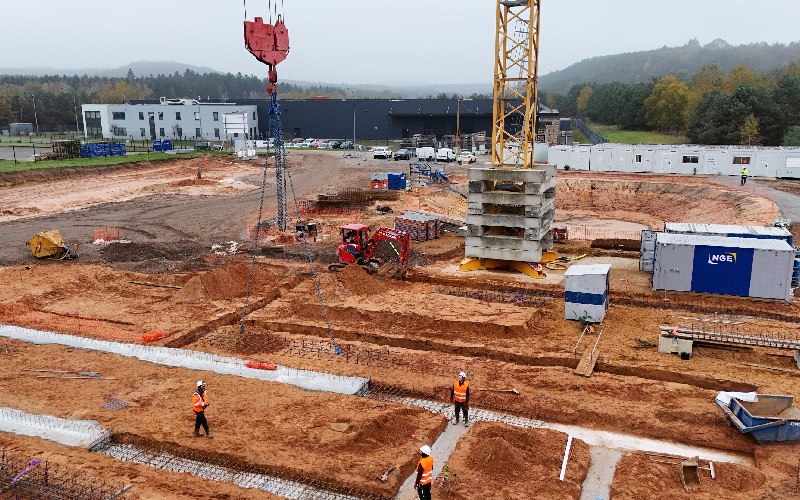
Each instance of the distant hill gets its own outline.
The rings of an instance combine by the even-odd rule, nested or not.
[[[104,68],[85,68],[73,69],[44,67],[0,68],[0,74],[7,75],[41,76],[48,75],[65,75],[69,76],[76,75],[101,76],[125,78],[130,68],[136,77],[163,74],[168,76],[177,72],[183,74],[187,68],[199,74],[210,73],[219,73],[218,71],[207,67],[199,67],[183,63],[168,61],[138,61],[112,69]]]
[[[680,47],[663,47],[659,49],[596,57],[583,60],[564,69],[539,76],[539,90],[566,93],[573,85],[590,82],[597,83],[608,83],[616,81],[623,83],[638,83],[672,74],[684,80],[689,80],[703,65],[716,64],[725,73],[738,64],[745,63],[752,69],[760,73],[770,72],[795,61],[800,61],[800,42],[793,42],[788,45],[760,43],[732,46],[723,40],[717,39],[703,46],[695,39]]]

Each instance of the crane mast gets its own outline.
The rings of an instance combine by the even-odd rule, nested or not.
[[[537,89],[539,34],[539,14],[540,0],[497,0],[494,82],[494,90],[492,166],[497,167],[510,164],[518,168],[530,168],[533,164],[533,151],[536,134]]]

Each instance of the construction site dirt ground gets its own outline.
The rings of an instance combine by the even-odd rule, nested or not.
[[[7,174],[0,178],[0,323],[106,340],[142,344],[142,334],[158,329],[166,336],[148,345],[176,347],[340,375],[369,377],[374,391],[367,397],[305,391],[288,385],[159,365],[111,354],[0,339],[0,406],[73,419],[91,419],[118,435],[157,450],[189,450],[216,463],[244,463],[294,477],[341,485],[363,494],[394,496],[417,463],[419,446],[432,443],[447,424],[446,416],[378,397],[392,392],[446,403],[455,374],[466,371],[472,384],[470,408],[736,453],[751,465],[717,463],[715,480],[702,473],[700,491],[685,493],[676,467],[665,458],[636,451],[621,458],[611,488],[611,498],[696,498],[792,498],[796,493],[800,445],[761,446],[729,425],[713,401],[720,390],[794,395],[800,373],[791,357],[776,356],[776,349],[696,347],[688,360],[655,351],[660,325],[724,329],[702,318],[737,319],[732,332],[800,338],[799,304],[706,295],[652,292],[647,274],[638,270],[638,253],[573,240],[554,249],[564,256],[588,255],[577,263],[611,263],[611,306],[602,325],[580,341],[580,324],[564,320],[563,271],[549,270],[543,280],[504,271],[458,271],[464,241],[452,232],[427,242],[412,242],[412,266],[404,280],[381,280],[353,266],[334,274],[326,266],[336,260],[337,226],[357,220],[372,227],[393,225],[393,217],[405,210],[426,210],[457,220],[466,214],[466,167],[448,165],[450,186],[429,186],[385,202],[395,213],[381,216],[373,206],[329,216],[313,215],[321,230],[311,249],[313,276],[303,247],[283,237],[282,254],[257,252],[250,298],[246,300],[252,257],[245,227],[260,205],[263,165],[210,156],[161,163]],[[780,213],[770,200],[698,177],[558,172],[556,198],[557,222],[625,221],[659,230],[664,221],[767,225]],[[490,490],[505,498],[578,498],[590,464],[588,445],[576,439],[563,484],[558,478],[567,434],[543,429],[521,429],[501,423],[476,422],[460,440],[446,464],[459,478],[451,493],[434,497],[485,498]],[[277,498],[269,493],[148,467],[33,438],[0,433],[0,447],[24,457],[41,458],[133,487],[128,498]],[[330,152],[290,152],[292,184],[298,199],[369,184],[370,172],[404,170],[406,162],[388,162]],[[80,247],[81,258],[69,261],[34,260],[24,243],[37,232],[54,228]],[[214,440],[194,438],[190,398],[196,379],[207,381],[211,404],[208,414]],[[115,380],[42,379],[24,369],[51,369],[99,372]],[[573,374],[582,353],[596,343],[599,334],[600,359],[591,378]],[[118,226],[125,243],[92,244],[94,228]],[[275,217],[274,170],[268,169],[264,218]],[[116,412],[100,406],[113,396],[131,405]],[[330,331],[318,302],[315,281],[325,302]],[[384,484],[377,479],[391,466],[398,467]],[[515,388],[520,394],[481,390]],[[331,334],[343,354],[333,354]],[[200,165],[204,178],[193,179]]]

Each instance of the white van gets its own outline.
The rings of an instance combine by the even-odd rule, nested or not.
[[[419,147],[415,149],[415,153],[419,161],[433,161],[435,158],[435,151],[433,147]]]
[[[452,149],[448,148],[439,148],[436,153],[436,161],[438,162],[442,161],[447,162],[451,162],[456,160],[456,154]]]

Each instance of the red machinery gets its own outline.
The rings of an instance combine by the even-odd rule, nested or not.
[[[398,276],[404,274],[410,255],[410,245],[409,236],[406,232],[384,227],[379,227],[370,239],[368,227],[362,224],[353,223],[340,227],[342,239],[338,247],[338,255],[339,263],[329,265],[329,271],[340,271],[350,264],[357,264],[366,270],[370,274],[374,273],[387,274],[390,269],[384,267],[386,263],[375,256],[380,242],[385,240],[399,243],[399,249],[392,245],[391,246],[397,256],[402,267],[391,269],[393,275]]]
[[[277,76],[276,65],[286,59],[289,51],[289,42],[288,31],[280,15],[277,15],[277,22],[273,25],[263,23],[263,18],[255,16],[254,21],[244,21],[244,28],[245,46],[258,60],[268,65],[268,73],[271,86],[265,90],[272,95],[276,89]]]

